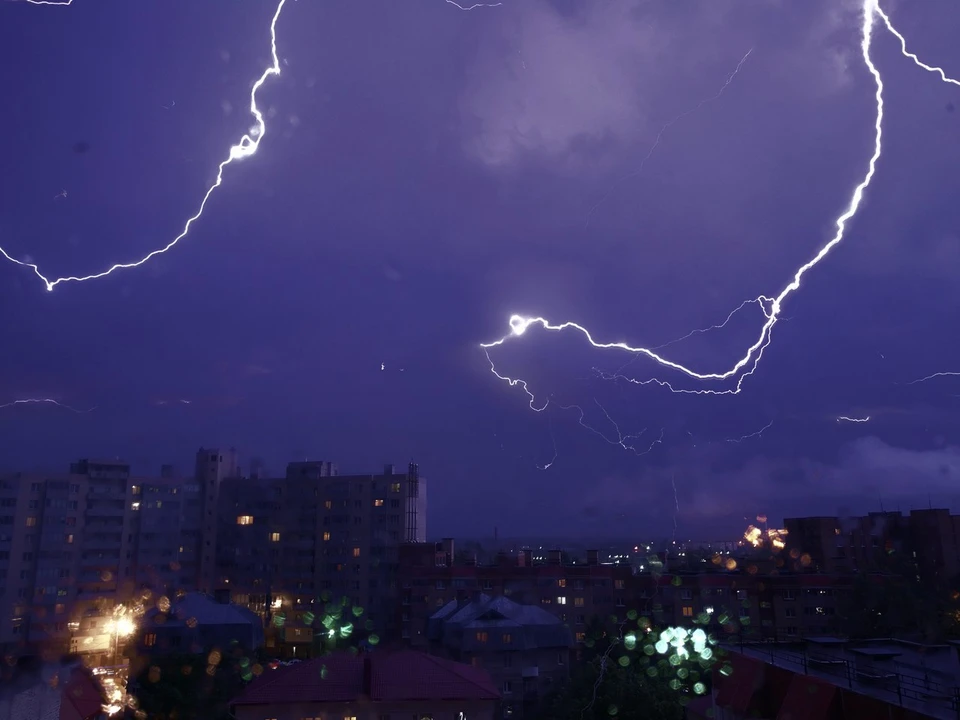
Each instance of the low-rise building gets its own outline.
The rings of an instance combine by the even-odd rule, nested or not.
[[[174,601],[169,608],[154,608],[147,612],[139,622],[137,648],[140,654],[149,655],[205,652],[216,647],[223,648],[237,646],[248,651],[262,647],[264,643],[264,631],[261,617],[244,607],[218,602],[202,593],[187,593]]]
[[[480,593],[467,602],[451,601],[431,616],[427,630],[432,652],[460,661],[478,665],[490,672],[503,697],[504,716],[516,718],[534,717],[543,697],[568,679],[574,639],[570,628],[555,616],[537,606],[522,605],[502,596],[491,596]]]

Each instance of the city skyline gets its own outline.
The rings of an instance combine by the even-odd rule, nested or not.
[[[76,1],[64,7],[3,3],[0,61],[26,69],[12,79],[0,246],[21,262],[0,264],[0,337],[13,352],[0,352],[0,468],[53,470],[81,457],[123,457],[137,467],[180,466],[199,443],[233,447],[276,468],[297,457],[321,457],[358,470],[413,458],[430,472],[432,525],[438,536],[490,534],[485,518],[496,516],[501,532],[625,533],[638,524],[656,535],[734,532],[743,518],[895,507],[958,506],[960,347],[948,336],[958,296],[951,274],[958,255],[954,168],[960,156],[955,109],[960,90],[917,66],[877,18],[871,55],[885,83],[884,153],[845,240],[786,303],[773,342],[738,396],[704,398],[606,380],[629,363],[641,379],[652,370],[627,355],[599,354],[580,337],[527,328],[525,342],[497,348],[496,369],[527,380],[544,413],[530,411],[526,394],[494,377],[480,344],[502,336],[512,314],[582,322],[598,339],[659,348],[688,367],[724,369],[755,339],[764,304],[746,304],[723,329],[713,329],[747,298],[774,295],[830,236],[874,150],[875,83],[860,54],[863,3],[747,8],[728,0],[682,9],[653,4],[600,7],[549,0],[462,9],[446,1],[379,8],[262,3],[228,19],[217,8]],[[914,9],[882,6],[922,61],[960,75],[949,4],[932,1]],[[241,148],[187,239],[148,264],[89,282],[65,282],[50,292],[25,263],[36,263],[49,277],[84,276],[143,255],[175,238],[239,140]],[[261,119],[247,113],[252,84],[260,78]],[[271,58],[272,19],[278,56]]]

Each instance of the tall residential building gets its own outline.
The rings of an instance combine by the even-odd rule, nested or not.
[[[288,465],[285,477],[274,479],[229,479],[220,484],[216,581],[218,592],[230,594],[232,601],[262,613],[283,612],[286,619],[279,643],[309,647],[310,629],[299,621],[325,592],[333,598],[347,597],[352,605],[362,607],[381,633],[393,630],[398,548],[402,542],[423,542],[426,536],[426,484],[416,464],[411,463],[403,474],[388,464],[381,475],[340,475],[335,465],[328,462],[295,462]]]
[[[81,460],[70,465],[70,473],[55,475],[17,473],[0,478],[0,647],[11,649],[26,645],[68,646],[70,637],[83,630],[80,620],[91,613],[106,612],[117,604],[131,602],[145,587],[159,592],[183,585],[179,556],[183,543],[185,483],[166,466],[157,479],[132,477],[129,465],[119,461]]]
[[[240,473],[237,453],[234,449],[224,450],[220,449],[200,448],[196,456],[195,479],[200,495],[200,515],[197,521],[198,526],[196,535],[190,538],[197,564],[197,574],[193,584],[202,592],[210,592],[214,586],[218,539],[218,511],[221,483],[227,479],[239,479]]]
[[[383,475],[341,476],[330,462],[291,462],[283,479],[241,478],[236,450],[200,448],[193,478],[178,477],[170,466],[162,467],[159,477],[133,477],[129,464],[119,461],[81,460],[71,464],[69,473],[56,475],[18,473],[0,476],[0,652],[41,644],[93,652],[109,650],[104,617],[119,604],[128,604],[177,590],[230,591],[264,615],[271,609],[300,607],[325,590],[351,599],[388,624],[393,616],[380,606],[395,588],[393,577],[399,543],[425,539],[426,488],[415,464],[399,474],[389,465]]]
[[[907,516],[898,511],[872,512],[864,516],[848,518],[826,517],[786,518],[784,523],[788,533],[785,538],[787,548],[799,561],[799,569],[816,572],[872,572],[893,570],[899,564],[899,571],[905,571],[909,565],[924,582],[938,584],[948,581],[960,571],[960,515],[951,515],[948,509],[912,510]]]

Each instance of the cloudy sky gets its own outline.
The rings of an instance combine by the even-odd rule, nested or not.
[[[738,532],[754,515],[829,514],[960,501],[960,376],[907,384],[931,373],[960,370],[958,265],[960,261],[960,89],[913,65],[882,25],[874,32],[872,57],[884,80],[883,151],[872,183],[844,239],[784,302],[769,347],[737,395],[675,394],[651,377],[685,390],[736,388],[737,381],[702,383],[624,351],[596,349],[578,331],[548,332],[535,326],[488,352],[499,374],[524,379],[535,400],[494,376],[481,345],[509,334],[511,313],[580,323],[598,340],[648,348],[699,373],[724,373],[758,340],[765,318],[760,304],[746,304],[723,328],[673,341],[722,321],[746,299],[777,295],[829,239],[875,149],[876,85],[861,56],[861,3],[830,0],[604,0],[515,0],[465,11],[444,0],[286,2],[276,26],[281,71],[257,95],[268,129],[255,156],[232,163],[186,239],[143,266],[48,291],[30,268],[0,262],[0,404],[48,397],[83,413],[44,402],[0,408],[0,468],[60,470],[78,456],[123,456],[144,475],[171,461],[187,472],[200,445],[232,445],[279,473],[289,459],[332,459],[347,473],[415,459],[430,482],[430,534],[660,534],[673,530],[704,539]],[[51,278],[91,275],[166,245],[194,213],[230,148],[251,127],[250,86],[271,62],[269,28],[276,2],[75,0],[68,8],[0,1],[0,65],[7,67],[0,176],[0,248]],[[960,77],[960,19],[947,0],[883,5],[922,60]]]

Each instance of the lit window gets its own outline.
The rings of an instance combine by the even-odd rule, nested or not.
[[[279,542],[280,540],[280,533],[278,532],[272,532],[270,538],[271,542]]]
[[[144,640],[144,645],[148,647],[154,646],[156,642],[156,636],[153,632],[145,635]]]
[[[74,536],[72,534],[69,534],[65,535],[65,541],[68,545],[73,543]]]
[[[585,638],[585,632],[577,632],[576,635],[576,641],[579,642],[584,642]]]
[[[131,487],[131,494],[136,495],[140,494],[140,486],[134,485],[132,486]]]
[[[353,550],[352,554],[354,558],[360,557],[360,548],[358,547],[354,547]]]
[[[332,509],[332,501],[330,500],[326,500],[324,504],[326,509]]]
[[[620,579],[616,580],[615,581],[615,589],[621,590],[624,589],[624,584],[625,586],[624,580]]]
[[[239,525],[252,525],[254,520],[253,516],[246,515],[242,515],[237,517],[236,523]]]
[[[28,527],[32,527],[36,525],[36,517],[31,516],[26,518],[26,526]]]
[[[401,486],[399,482],[394,482],[396,483],[391,483],[390,490],[390,491],[395,493],[399,493],[400,491]]]
[[[140,508],[140,502],[132,502],[131,505],[131,509],[134,511],[138,511]]]
[[[509,633],[504,633],[502,636],[502,642],[505,644],[510,644],[512,641],[512,637]]]
[[[58,615],[61,614],[65,612],[65,604],[61,603],[59,603],[55,605],[54,613]]]
[[[557,585],[562,588],[566,587],[566,579],[562,578],[557,580]]]
[[[582,597],[575,597],[574,602],[575,607],[583,607],[584,605],[584,598]]]
[[[323,534],[323,540],[325,541],[329,541],[331,536],[330,532],[326,530]]]
[[[381,507],[385,504],[383,499],[375,499],[374,502],[374,506],[377,507]]]
[[[478,631],[476,634],[476,638],[478,642],[482,643],[486,643],[488,639],[488,634],[484,631]]]
[[[683,617],[692,617],[693,615],[693,610],[692,606],[683,606],[682,611]]]
[[[557,604],[564,605],[567,603],[567,598],[564,596],[558,596],[556,600]]]

